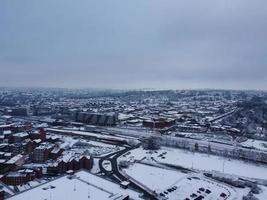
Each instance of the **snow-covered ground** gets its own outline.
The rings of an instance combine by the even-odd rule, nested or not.
[[[89,173],[85,171],[81,171],[72,176],[65,176],[39,186],[32,189],[18,194],[8,199],[11,200],[42,200],[47,199],[62,200],[60,199],[71,200],[76,199],[83,200],[87,199],[96,200],[110,200],[115,199],[120,196],[129,195],[133,199],[142,199],[138,197],[140,194],[136,192],[129,189],[126,190],[121,188],[120,186],[114,183]]]
[[[184,137],[200,140],[211,141],[215,141],[225,143],[232,145],[233,145],[233,142],[231,136],[224,134],[219,134],[203,133],[197,133],[183,132],[179,132],[176,134],[182,135]]]
[[[258,150],[267,151],[267,142],[265,141],[257,140],[249,139],[244,142],[240,143],[241,146],[246,147],[258,149]]]
[[[119,142],[124,142],[128,139],[133,139],[130,137],[124,136],[124,138],[123,139],[121,135],[120,137],[110,135],[95,133],[83,131],[70,130],[60,129],[49,128],[45,129],[49,132],[49,131],[54,132],[61,134],[65,134],[66,136],[66,133],[78,136],[78,137],[82,136],[86,136],[91,137],[96,139],[111,140]]]
[[[89,140],[84,139],[76,138],[69,136],[64,136],[60,135],[50,134],[51,136],[55,136],[59,138],[64,142],[60,144],[60,147],[65,149],[77,147],[82,148],[86,148],[86,149],[91,155],[96,156],[103,156],[107,154],[115,152],[123,149],[125,147],[122,147],[110,144]]]
[[[91,170],[90,171],[91,173],[96,174],[100,172],[99,164],[99,160],[101,159],[98,158],[94,158],[93,166]]]
[[[103,168],[108,171],[112,171],[111,161],[107,160],[104,160],[102,164],[103,164]]]
[[[79,141],[78,139],[74,139],[73,137],[66,136],[62,136],[60,135],[56,137],[60,138],[60,140],[64,141],[61,145],[60,143],[60,148],[70,148]],[[50,135],[55,136],[55,135],[50,134]]]
[[[223,184],[220,184],[216,182],[211,181],[207,179],[195,176],[191,176],[183,179],[180,181],[175,183],[171,188],[175,187],[175,185],[178,189],[168,194],[168,196],[170,200],[179,199],[194,199],[199,196],[201,196],[206,197],[203,199],[212,200],[241,200],[242,198],[243,197],[232,188]],[[220,195],[225,195],[225,197],[224,197]]]
[[[167,169],[163,169],[161,168],[139,163],[135,163],[125,170],[124,168],[124,172],[133,178],[145,185],[152,190],[153,190],[163,198],[168,197],[169,200],[182,199],[194,199],[200,196],[204,196],[208,200],[222,200],[226,199],[233,200],[241,200],[243,197],[232,188],[223,184],[218,183],[197,175],[194,173],[189,173],[189,174]],[[220,197],[221,194],[225,194],[224,198]]]
[[[263,191],[259,194],[255,195],[255,197],[256,197],[260,200],[266,200],[267,198],[267,186],[260,186],[260,187],[262,190]]]
[[[134,178],[151,189],[156,191],[157,192],[161,192],[163,188],[164,187],[169,186],[173,184],[178,180],[188,175],[180,172],[177,172],[172,170],[164,169],[143,164],[135,163],[128,168],[124,170],[128,175]]]
[[[85,148],[91,155],[99,157],[104,156],[111,153],[116,152],[120,150],[124,149],[124,147],[108,144],[100,142],[91,141],[85,140],[80,140],[79,142],[74,145],[74,147],[83,148]]]
[[[163,147],[160,150],[151,152],[144,150],[141,148],[135,149],[126,155],[124,155],[119,159],[125,159],[131,161],[144,159],[149,160],[156,161],[162,163],[172,164],[181,166],[187,168],[191,168],[199,170],[208,171],[217,171],[244,177],[262,179],[267,179],[267,165],[256,164],[249,162],[245,162],[240,160],[230,159],[213,155],[192,152],[180,149]]]

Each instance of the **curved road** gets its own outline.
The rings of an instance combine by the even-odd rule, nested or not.
[[[129,180],[122,174],[120,172],[118,168],[117,161],[118,158],[127,152],[133,149],[133,148],[126,147],[126,148],[117,152],[109,154],[99,159],[99,167],[102,173],[106,174],[105,175],[118,183],[119,183],[122,181],[126,181],[130,182],[130,187],[131,187],[139,191],[143,192],[145,196],[152,200],[157,200],[156,196],[151,194],[151,193],[142,187],[141,187],[130,180]],[[105,160],[109,160],[111,162],[112,168],[112,172],[108,171],[103,167],[103,163]]]

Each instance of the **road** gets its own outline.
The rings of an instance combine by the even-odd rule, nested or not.
[[[122,181],[126,181],[130,182],[130,184],[129,186],[137,190],[142,192],[146,197],[152,200],[156,200],[158,199],[155,194],[152,194],[151,191],[149,191],[143,187],[140,186],[132,181],[128,179],[119,171],[117,161],[118,158],[129,151],[133,150],[133,148],[127,147],[126,148],[117,152],[109,154],[99,159],[99,167],[100,171],[106,175],[106,176],[115,181],[118,183],[119,183]],[[111,163],[112,172],[106,170],[103,166],[103,162],[107,160],[109,160]]]

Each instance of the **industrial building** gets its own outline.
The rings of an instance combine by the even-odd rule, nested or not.
[[[28,197],[35,200],[53,199],[57,200],[62,199],[66,199],[67,196],[69,200],[70,199],[74,199],[85,200],[89,199],[94,200],[116,200],[141,199],[139,193],[129,189],[124,189],[117,184],[95,175],[88,172],[84,170],[78,172],[73,175],[66,175],[58,178],[54,180],[17,194],[6,199],[13,200],[22,200],[29,199]]]
[[[74,115],[74,120],[77,122],[81,122],[87,124],[93,125],[106,126],[114,126],[117,124],[118,120],[118,116],[116,113],[108,114],[97,113],[79,112],[75,112]]]

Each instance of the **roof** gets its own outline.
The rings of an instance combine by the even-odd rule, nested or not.
[[[29,136],[29,134],[25,132],[20,132],[15,134],[12,136],[19,137],[25,137]]]
[[[91,155],[87,155],[84,151],[80,153],[73,151],[65,151],[63,155],[58,159],[58,162],[62,161],[66,163],[69,162],[71,162],[73,160],[79,161],[81,158],[86,157],[88,159],[92,158],[89,156]]]
[[[127,186],[131,183],[127,181],[126,181],[122,181],[120,184],[124,186]]]
[[[18,161],[22,159],[24,157],[20,154],[17,155],[13,157],[5,163],[9,164],[14,164]]]
[[[89,196],[91,200],[115,200],[115,199],[119,200],[129,195],[131,199],[139,199],[139,193],[128,189],[122,189],[119,185],[83,170],[73,175],[66,175],[49,182],[40,185],[34,188],[20,193],[9,198],[9,200],[22,200],[29,199],[33,200],[56,199],[65,199],[67,196],[69,200],[70,199],[89,200]]]
[[[17,172],[10,172],[5,176],[8,177],[26,177],[27,175],[28,174]]]

